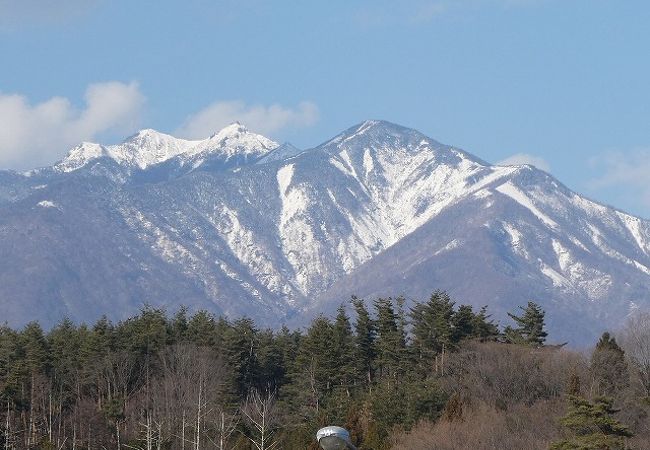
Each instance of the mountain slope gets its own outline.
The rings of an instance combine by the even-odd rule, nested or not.
[[[317,312],[330,311],[354,293],[367,296],[400,294],[423,299],[435,288],[448,289],[459,302],[490,306],[496,317],[533,298],[548,310],[554,334],[577,342],[592,338],[604,325],[617,326],[634,308],[650,308],[650,223],[596,203],[575,194],[547,174],[529,166],[493,166],[460,150],[439,143],[415,131],[382,121],[367,121],[306,152],[286,144],[280,146],[235,124],[204,141],[184,141],[146,129],[118,146],[81,145],[59,164],[24,175],[0,171],[0,253],[6,256],[0,264],[0,307],[9,312],[8,321],[17,325],[33,318],[50,324],[65,314],[77,320],[92,320],[104,312],[122,318],[145,302],[174,309],[181,303],[234,316],[249,315],[269,326],[288,321],[302,323]]]

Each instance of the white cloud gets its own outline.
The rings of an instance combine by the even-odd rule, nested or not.
[[[268,106],[262,105],[248,105],[241,101],[217,101],[198,112],[188,117],[176,133],[180,136],[188,138],[204,138],[233,122],[238,121],[254,131],[264,134],[271,134],[285,128],[298,128],[312,125],[318,121],[319,113],[316,105],[307,101],[299,103],[296,107],[287,107],[277,104]]]
[[[534,166],[542,170],[546,171],[550,171],[550,165],[547,161],[542,158],[537,156],[524,153],[518,153],[513,155],[512,155],[497,163],[499,165],[522,165],[526,164]]]
[[[627,152],[612,152],[593,158],[590,162],[593,167],[598,170],[602,170],[602,174],[594,178],[590,181],[590,187],[594,189],[611,188],[619,188],[629,193],[628,197],[638,199],[645,207],[650,207],[650,149],[639,149]]]
[[[0,168],[8,167],[22,169],[47,165],[62,157],[66,150],[82,141],[94,139],[98,134],[109,131],[120,133],[132,132],[137,126],[145,99],[139,90],[138,84],[134,82],[127,84],[113,81],[93,84],[88,87],[85,94],[85,107],[79,110],[65,97],[55,97],[32,106],[26,97],[16,94],[0,94]]]

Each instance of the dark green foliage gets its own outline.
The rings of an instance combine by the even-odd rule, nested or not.
[[[332,344],[334,337],[334,328],[331,322],[322,316],[314,320],[301,341],[292,375],[292,388],[296,390],[292,397],[293,402],[304,416],[315,418],[320,413],[324,399],[332,391],[336,381],[337,367],[335,362],[336,352]]]
[[[385,381],[379,384],[370,399],[372,417],[376,424],[381,437],[384,438],[386,433],[398,425],[408,429],[414,425],[418,420],[427,419],[432,421],[438,418],[446,402],[446,397],[435,382],[431,380],[423,380],[417,382],[396,384]]]
[[[356,353],[354,343],[354,338],[349,318],[343,305],[338,308],[334,324],[332,346],[334,354],[333,359],[334,364],[337,368],[334,378],[334,382],[348,393],[352,389],[363,381],[363,373],[355,360]]]
[[[484,306],[476,315],[471,306],[463,305],[454,311],[455,304],[445,292],[435,291],[427,303],[418,303],[413,306],[410,313],[412,328],[412,339],[411,350],[416,362],[417,370],[425,374],[434,366],[444,371],[444,352],[456,350],[462,341],[468,339],[476,339],[482,341],[494,340],[500,334],[497,326],[491,322]]]
[[[130,347],[131,350],[142,355],[152,355],[156,353],[170,342],[171,334],[171,328],[168,323],[165,312],[161,309],[157,309],[146,306],[141,311],[140,315],[126,321],[121,326],[122,332],[117,336],[122,340],[118,342],[121,347]]]
[[[550,450],[622,450],[626,449],[625,439],[633,435],[629,428],[612,417],[618,410],[613,408],[613,399],[605,397],[597,397],[593,402],[581,397],[571,396],[569,411],[561,420],[561,424],[569,431],[571,437],[553,444]]]
[[[172,340],[175,342],[186,342],[188,339],[188,310],[186,306],[182,306],[179,310],[174,316],[172,320],[171,326]]]
[[[45,373],[49,367],[50,359],[50,350],[42,329],[39,324],[32,322],[25,327],[21,335],[21,339],[22,361],[26,372],[32,374],[41,373]]]
[[[417,304],[412,308],[410,316],[412,322],[413,344],[417,359],[421,361],[429,361],[436,355],[442,351],[445,346],[448,350],[454,341],[453,329],[454,303],[445,292],[435,291],[431,296],[427,303]]]
[[[223,342],[223,350],[228,369],[232,371],[233,377],[232,381],[235,391],[239,397],[244,398],[252,387],[262,387],[259,379],[260,367],[258,356],[259,343],[258,330],[256,329],[252,320],[247,318],[236,320],[224,333]]]
[[[497,325],[490,320],[490,316],[487,312],[487,307],[484,305],[474,317],[472,332],[473,330],[473,336],[483,341],[495,340],[499,337],[500,333]]]
[[[145,306],[137,316],[115,325],[103,317],[90,328],[64,320],[46,334],[35,322],[18,331],[0,327],[0,423],[9,423],[9,438],[33,448],[71,448],[73,439],[75,448],[116,448],[118,438],[122,446],[138,448],[177,448],[183,434],[190,449],[198,435],[202,439],[199,448],[209,448],[222,437],[228,448],[251,448],[245,438],[252,424],[243,420],[240,407],[252,390],[274,394],[276,415],[270,419],[279,427],[275,435],[285,450],[315,448],[314,433],[321,425],[336,424],[348,426],[359,449],[389,449],[388,436],[395,430],[405,430],[422,420],[436,421],[448,400],[440,381],[448,354],[459,348],[464,340],[492,340],[499,332],[483,308],[476,314],[470,306],[457,307],[445,292],[435,292],[425,304],[415,304],[406,315],[404,299],[380,298],[369,308],[357,297],[352,297],[353,319],[342,304],[334,318],[317,317],[305,331],[259,330],[250,319],[243,318],[231,322],[202,311],[190,315],[184,307],[170,318],[164,311]]]
[[[357,316],[355,326],[355,358],[357,365],[357,371],[363,374],[366,383],[371,383],[373,376],[373,362],[376,352],[375,344],[376,330],[374,321],[370,317],[370,315],[363,301],[353,296],[351,300]]]
[[[188,341],[200,346],[215,346],[222,336],[218,336],[215,319],[208,311],[201,310],[191,317],[187,325],[185,336]]]
[[[507,342],[535,347],[539,347],[543,346],[548,333],[544,330],[545,324],[544,318],[545,314],[539,305],[533,302],[529,302],[525,308],[520,307],[523,313],[520,317],[508,312],[509,317],[513,319],[516,324],[516,328],[507,327],[504,331],[505,338]]]
[[[405,330],[403,328],[403,322],[399,320],[392,303],[392,299],[383,299],[379,298],[374,304],[377,315],[376,323],[377,337],[375,344],[377,355],[376,362],[378,369],[379,377],[390,377],[396,379],[402,374],[406,368],[406,357],[407,359]]]

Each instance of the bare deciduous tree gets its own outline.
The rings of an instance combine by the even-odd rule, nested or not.
[[[650,397],[650,313],[641,313],[632,317],[628,322],[620,337],[621,345],[635,370],[637,378],[646,397]]]
[[[546,450],[551,442],[559,436],[556,417],[564,412],[564,402],[561,398],[555,400],[538,402],[531,406],[520,404],[505,410],[492,407],[482,402],[473,406],[464,416],[463,420],[450,421],[444,418],[435,423],[421,422],[409,432],[397,433],[391,449],[398,450],[404,449],[415,450],[463,450],[467,449],[532,450]]]
[[[279,442],[274,440],[273,436],[277,425],[277,418],[274,393],[268,391],[261,393],[256,389],[252,389],[249,393],[246,400],[242,406],[241,411],[252,432],[246,437],[257,450],[271,450],[278,447]]]
[[[222,412],[225,430],[217,432],[222,433],[223,443],[221,448],[226,449],[226,441],[232,432],[229,428],[229,417],[225,412],[222,399],[224,386],[225,370],[223,362],[213,354],[210,348],[181,344],[166,349],[160,356],[161,375],[153,382],[151,393],[155,419],[164,426],[164,434],[171,440],[180,440],[179,449],[191,448],[195,450],[205,447],[203,439],[213,440],[214,429],[219,430]]]
[[[468,343],[459,352],[449,354],[446,370],[446,376],[440,380],[444,388],[451,392],[458,392],[465,396],[482,401],[491,406],[504,407],[518,403],[532,404],[537,401],[562,397],[571,373],[584,373],[586,369],[584,361],[576,354],[560,349],[533,349],[526,347],[493,343]]]

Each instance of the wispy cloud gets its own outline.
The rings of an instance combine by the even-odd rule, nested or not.
[[[505,9],[532,6],[559,0],[403,0],[398,2],[387,0],[363,0],[357,8],[356,18],[359,23],[366,26],[377,26],[394,23],[410,24],[426,23],[446,13],[468,10],[479,10],[487,8],[500,8]]]
[[[288,107],[278,104],[268,105],[248,105],[242,101],[221,101],[215,102],[196,113],[189,116],[175,134],[188,138],[203,138],[208,136],[223,127],[235,121],[239,121],[254,131],[264,134],[271,134],[285,128],[299,128],[312,125],[317,122],[319,115],[318,107],[313,103],[306,101],[300,103],[294,107]]]
[[[445,12],[448,9],[447,0],[403,0],[398,2],[382,0],[376,0],[374,1],[363,1],[356,9],[354,17],[359,24],[366,27],[372,27],[398,23],[398,24],[407,23],[415,24],[420,23],[427,22]]]
[[[522,165],[526,164],[534,166],[542,170],[546,171],[550,171],[550,164],[545,160],[541,157],[524,153],[518,153],[512,155],[497,163],[499,165]]]
[[[12,30],[22,28],[26,26],[66,22],[70,20],[83,15],[95,8],[102,0],[0,0],[0,30]]]
[[[592,167],[596,170],[602,173],[598,176],[594,177],[589,184],[592,189],[615,188],[626,192],[628,197],[637,199],[646,208],[650,207],[650,148],[644,148],[625,152],[620,151],[612,152],[592,158],[590,162]]]
[[[145,100],[136,82],[126,83],[112,81],[89,85],[85,93],[85,107],[80,109],[74,106],[69,99],[62,97],[54,97],[39,104],[31,104],[25,96],[17,94],[0,94],[0,168],[10,168],[25,169],[49,164],[61,157],[68,148],[85,140],[92,140],[98,135],[105,132],[128,133],[137,128]]]

